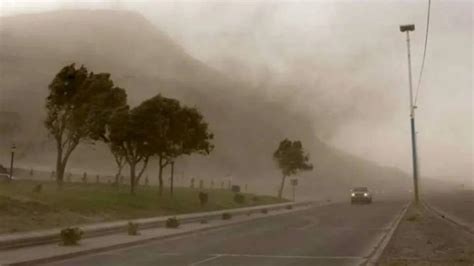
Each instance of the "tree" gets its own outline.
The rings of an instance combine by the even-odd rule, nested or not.
[[[204,121],[203,117],[195,108],[181,107],[178,100],[165,97],[158,95],[142,103],[139,107],[144,112],[149,113],[150,117],[145,122],[150,134],[148,141],[153,154],[158,157],[159,169],[158,177],[159,181],[159,193],[162,194],[163,188],[163,169],[167,166],[174,162],[175,158],[184,154],[199,153],[206,154],[210,152],[213,147],[209,141],[214,136],[208,132],[208,125]]]
[[[130,193],[135,194],[135,189],[148,164],[149,159],[152,154],[149,143],[150,136],[154,133],[151,129],[147,122],[152,123],[154,122],[152,120],[146,121],[152,117],[152,113],[148,112],[140,106],[130,110],[128,106],[115,112],[112,118],[109,126],[108,139],[110,142],[111,149],[115,156],[123,156],[130,169]],[[141,168],[137,173],[137,168],[141,162]]]
[[[152,155],[158,156],[159,172],[158,176],[159,182],[159,193],[161,196],[163,189],[163,169],[172,161],[168,159],[171,152],[171,141],[173,138],[171,130],[175,115],[180,109],[179,101],[158,95],[145,101],[139,106],[135,110],[136,113],[146,114],[146,116],[140,117],[141,121],[141,128],[145,135],[144,137],[148,142]],[[140,121],[136,121],[138,127]]]
[[[170,190],[172,196],[175,159],[180,156],[185,155],[190,155],[194,153],[205,155],[209,154],[214,147],[210,142],[213,138],[213,134],[209,132],[207,123],[205,122],[203,117],[196,108],[192,108],[184,106],[176,113],[170,126],[170,147],[168,147],[168,155],[167,159],[171,161],[172,168],[171,175],[171,183]]]
[[[49,133],[54,139],[56,143],[57,152],[56,169],[56,180],[59,186],[62,185],[66,166],[69,158],[74,149],[82,142],[86,141],[92,143],[95,141],[104,139],[105,128],[114,110],[122,106],[126,103],[126,94],[124,90],[115,86],[110,78],[110,74],[106,73],[95,74],[90,72],[83,66],[77,69],[73,63],[62,68],[57,74],[49,86],[49,94],[46,100],[47,117],[45,121],[45,125]]]
[[[280,142],[278,149],[274,152],[273,157],[277,164],[283,175],[280,187],[278,193],[278,197],[282,198],[283,191],[286,177],[294,175],[300,171],[312,170],[313,166],[309,163],[309,155],[304,153],[301,141],[293,141],[285,139]]]

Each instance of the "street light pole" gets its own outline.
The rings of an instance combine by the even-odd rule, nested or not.
[[[415,30],[415,26],[412,24],[408,25],[400,25],[400,32],[406,32],[407,40],[408,62],[409,86],[410,108],[410,119],[411,131],[412,153],[413,169],[414,191],[414,197],[415,203],[419,203],[418,179],[418,167],[417,156],[416,141],[415,118],[415,110],[416,106],[414,106],[413,100],[412,79],[411,62],[410,43],[410,39],[409,32]]]
[[[14,159],[14,155],[16,147],[14,143],[11,147],[11,157],[10,172],[10,180],[13,180],[13,169]]]

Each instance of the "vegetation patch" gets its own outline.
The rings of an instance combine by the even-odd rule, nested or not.
[[[228,213],[223,213],[222,216],[222,220],[228,220],[232,219],[232,214]]]
[[[168,190],[164,190],[162,196],[158,196],[158,187],[141,185],[137,186],[135,195],[130,195],[130,187],[126,185],[119,185],[113,186],[107,183],[97,184],[93,183],[85,184],[80,182],[74,183],[64,183],[61,189],[58,189],[56,182],[16,180],[8,184],[0,187],[0,233],[22,232],[43,229],[72,227],[79,224],[86,224],[119,220],[131,220],[142,218],[198,212],[204,212],[285,202],[274,197],[266,196],[258,196],[259,202],[248,201],[242,204],[234,202],[234,193],[228,190],[219,189],[209,190],[205,192],[211,200],[202,205],[195,189],[180,187],[175,188],[173,197],[171,197]],[[41,193],[33,192],[33,188],[40,184],[42,188]],[[253,194],[242,194],[248,198],[257,197]],[[41,172],[37,171],[34,175],[40,177]],[[81,179],[79,174],[77,179]]]
[[[133,235],[131,236],[139,235],[138,226],[138,224],[133,222],[129,222],[127,227],[128,235]]]
[[[180,224],[177,218],[175,217],[171,217],[173,218],[168,218],[166,222],[166,228],[178,228]]]
[[[63,245],[68,246],[77,245],[81,239],[82,238],[83,232],[80,228],[74,227],[76,228],[66,228],[61,230],[60,235],[62,242]]]
[[[240,193],[236,193],[234,196],[234,202],[238,203],[239,204],[244,204],[245,202],[245,196]]]
[[[209,197],[208,193],[201,192],[200,191],[198,195],[200,203],[203,206],[207,205]]]

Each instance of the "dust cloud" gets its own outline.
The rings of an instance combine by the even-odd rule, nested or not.
[[[412,43],[414,84],[417,84],[423,46],[426,14],[426,1],[251,1],[181,1],[166,2],[144,1],[94,1],[79,4],[72,1],[41,1],[37,5],[27,1],[2,2],[0,26],[5,25],[12,15],[50,11],[73,12],[77,9],[118,10],[127,16],[130,11],[140,14],[159,30],[160,40],[146,37],[155,34],[144,22],[137,23],[109,18],[115,25],[110,29],[117,34],[130,33],[143,52],[126,56],[120,51],[108,51],[116,39],[101,44],[75,45],[84,37],[80,33],[75,41],[65,40],[60,51],[68,59],[48,65],[49,75],[32,71],[44,91],[51,77],[63,62],[78,55],[87,54],[87,64],[112,73],[112,77],[119,85],[132,90],[129,94],[131,101],[136,103],[156,93],[156,82],[162,82],[161,90],[190,104],[200,105],[214,123],[219,150],[209,158],[185,159],[183,169],[193,169],[193,174],[204,176],[238,176],[249,181],[256,175],[263,180],[277,174],[270,158],[260,159],[274,148],[278,140],[284,137],[300,138],[307,142],[320,179],[328,178],[346,180],[347,187],[356,183],[354,176],[378,175],[393,178],[409,175],[411,167],[408,109],[408,87],[405,37],[398,29],[399,24],[414,23],[417,27],[412,36]],[[432,21],[429,38],[426,66],[419,95],[417,112],[418,136],[422,176],[473,184],[472,103],[472,1],[435,1],[432,6]],[[171,51],[180,61],[153,69],[154,62],[150,57],[162,59],[163,54],[153,54],[153,44],[171,43],[169,48],[160,48],[164,55]],[[16,73],[21,65],[4,50],[2,56],[3,76]],[[16,98],[5,86],[31,86],[17,75],[3,82],[2,94]],[[169,80],[180,79],[171,72],[182,71],[183,64],[192,69],[180,86]],[[228,107],[227,117],[215,116],[220,100]],[[228,146],[228,138],[238,139],[240,131],[248,131],[237,144]],[[2,101],[3,111],[10,111],[13,100]],[[91,51],[111,60],[108,65],[94,57]],[[183,89],[199,82],[200,93]],[[246,160],[248,146],[257,159]],[[91,21],[102,22],[109,20],[106,14],[96,21],[91,14]],[[6,35],[2,35],[1,45],[9,44]],[[225,121],[235,121],[233,126],[220,126]],[[44,143],[34,149],[40,151],[48,146]],[[333,190],[332,180],[324,183]],[[158,69],[162,72],[157,79],[154,74]],[[217,82],[215,72],[223,75]],[[254,113],[259,113],[259,118],[252,120]],[[368,161],[373,161],[384,167],[375,166]],[[47,45],[55,41],[44,39]],[[107,152],[103,151],[100,156],[105,157]],[[144,29],[145,34],[136,35]],[[80,29],[87,33],[85,26]]]

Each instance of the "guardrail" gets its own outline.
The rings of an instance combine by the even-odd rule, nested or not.
[[[83,238],[89,238],[117,233],[126,232],[130,221],[136,223],[140,229],[144,229],[160,227],[164,227],[167,219],[175,216],[182,224],[198,222],[204,219],[208,220],[221,219],[223,213],[229,213],[234,216],[260,212],[264,209],[271,211],[284,209],[289,205],[296,207],[302,207],[312,205],[315,201],[305,201],[303,202],[291,202],[275,204],[223,210],[201,213],[197,213],[178,215],[162,216],[158,217],[124,220],[113,222],[102,223],[78,226],[74,226],[82,229],[84,233]],[[47,230],[34,232],[18,233],[0,236],[0,250],[2,250],[52,243],[56,243],[60,241],[60,232],[61,228]]]

